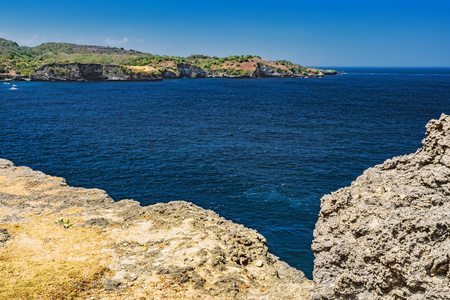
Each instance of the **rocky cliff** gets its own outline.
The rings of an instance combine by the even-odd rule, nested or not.
[[[88,80],[81,69],[81,76],[66,74],[62,74],[64,70],[59,70],[59,73],[45,72],[46,68],[56,63],[61,65],[57,68],[65,69],[64,65],[77,65],[71,69],[81,68],[76,64],[92,65],[85,68],[99,68],[92,66],[96,64],[110,65],[106,67],[113,69],[118,66],[123,73],[118,76],[112,76],[106,72],[95,75],[93,80],[149,80],[153,77],[179,78],[186,77],[192,78],[211,77],[244,78],[253,77],[320,77],[324,75],[336,75],[341,73],[334,70],[321,70],[313,68],[307,68],[295,63],[285,60],[270,61],[254,55],[233,55],[221,58],[198,54],[194,54],[187,57],[182,57],[163,55],[156,55],[122,48],[92,45],[80,45],[68,43],[45,43],[35,47],[20,46],[15,42],[0,38],[0,74],[10,75],[5,80],[28,79],[31,74],[37,80]],[[43,66],[43,69],[36,73],[36,69]],[[88,77],[93,73],[88,71]]]
[[[161,77],[152,73],[139,73],[133,72],[127,68],[114,65],[88,64],[72,63],[74,64],[47,64],[36,70],[30,75],[30,80],[37,81],[74,81],[97,80],[122,81],[132,80],[135,81],[150,81],[161,80]]]
[[[140,71],[135,67],[127,67],[112,65],[69,63],[67,64],[49,64],[45,65],[33,72],[30,76],[30,80],[37,81],[76,81],[95,80],[122,81],[126,80],[145,81],[151,81],[165,79],[194,78],[257,78],[270,77],[313,78],[324,77],[324,73],[315,69],[311,69],[307,72],[303,72],[287,69],[282,69],[266,64],[256,64],[252,71],[237,70],[232,68],[212,69],[203,69],[198,66],[186,63],[180,63],[170,68],[155,69],[151,71]],[[328,73],[334,75],[339,73]]]
[[[29,77],[17,75],[8,75],[0,74],[0,81],[24,81],[29,80]]]
[[[315,254],[313,299],[450,299],[450,116],[442,115],[439,120],[431,120],[426,127],[427,136],[423,141],[423,148],[412,154],[393,158],[367,171],[348,187],[344,188],[322,198],[320,216],[316,226],[312,248]]]
[[[143,207],[133,200],[113,201],[103,190],[78,188],[67,185],[64,179],[50,176],[26,167],[18,167],[8,160],[0,159],[0,278],[0,299],[7,299],[240,299],[307,299],[312,283],[304,277],[303,273],[290,267],[268,252],[265,239],[255,231],[221,218],[215,213],[186,202],[173,202]]]
[[[257,66],[251,77],[272,77],[295,78],[317,78],[324,77],[324,73],[320,71],[315,71],[311,70],[305,73],[301,72],[297,72],[287,69],[276,68],[270,65],[262,64],[257,64]]]

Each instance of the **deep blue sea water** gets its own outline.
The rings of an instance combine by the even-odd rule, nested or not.
[[[339,68],[347,74],[316,79],[186,79],[157,82],[17,82],[18,90],[8,90],[12,86],[0,84],[0,157],[11,160],[17,165],[25,165],[52,175],[65,177],[70,185],[105,189],[115,200],[130,198],[140,201],[144,205],[175,200],[185,200],[215,211],[226,218],[257,230],[267,238],[270,251],[311,277],[313,256],[310,246],[322,196],[349,184],[366,169],[391,157],[416,152],[425,136],[425,123],[443,113],[450,113],[450,69],[408,68]]]

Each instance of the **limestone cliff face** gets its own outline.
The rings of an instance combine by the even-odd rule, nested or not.
[[[189,64],[184,63],[176,65],[176,70],[162,70],[162,78],[167,79],[192,78],[259,78],[272,77],[295,78],[313,78],[324,77],[324,74],[320,72],[315,72],[311,71],[306,73],[297,73],[290,70],[286,70],[263,64],[257,64],[252,72],[241,72],[229,69],[210,69],[204,70],[199,67]],[[336,76],[339,72],[329,73]]]
[[[0,74],[0,81],[25,81],[29,79],[29,78],[25,76],[19,75]]]
[[[11,294],[0,288],[0,299],[10,299],[11,295],[23,295],[28,299],[64,299],[73,298],[75,293],[78,299],[172,299],[307,299],[312,283],[299,271],[292,268],[268,252],[265,238],[255,231],[227,220],[210,211],[183,201],[162,203],[144,207],[134,200],[113,201],[103,190],[78,188],[68,186],[63,178],[49,176],[26,167],[17,167],[8,160],[0,159],[0,257],[5,268],[0,268],[0,287],[5,287],[13,281]],[[44,288],[33,290],[27,277],[15,273],[18,266],[32,266],[37,282],[44,284]],[[57,283],[45,282],[49,275],[46,268],[49,264],[58,272]],[[61,290],[62,280],[69,275],[66,287]],[[77,281],[76,274],[80,268],[83,277]],[[29,286],[24,292],[22,286]],[[51,293],[53,288],[58,294]],[[85,275],[92,273],[91,277]]]
[[[165,79],[194,78],[255,78],[272,77],[311,78],[324,77],[324,74],[320,72],[297,73],[290,70],[286,70],[263,64],[257,64],[252,72],[241,72],[236,70],[226,69],[204,70],[197,66],[185,63],[176,64],[176,68],[161,70],[161,75],[155,73],[133,72],[126,68],[115,65],[85,64],[73,63],[75,64],[51,64],[45,65],[33,72],[30,76],[30,80],[37,81],[74,81],[97,80],[125,81],[129,80],[142,81],[149,81]]]
[[[180,72],[182,77],[193,78],[202,78],[206,77],[206,74],[204,70],[196,66],[193,66],[189,64],[180,64],[178,65],[178,69]]]
[[[125,68],[116,65],[84,64],[75,63],[73,64],[51,64],[45,65],[33,72],[30,76],[30,80],[39,81],[74,81],[97,80],[125,81],[129,80],[142,81],[148,81],[161,80],[161,77],[151,74],[145,74],[130,72]]]
[[[176,65],[176,70],[170,69],[163,70],[161,71],[162,75],[163,78],[168,79],[178,79],[186,77],[187,78],[203,78],[207,77],[207,75],[205,71],[199,67],[189,64],[181,63]]]
[[[428,137],[423,140],[423,148],[412,154],[389,159],[381,165],[367,170],[349,187],[341,189],[322,198],[320,217],[316,225],[312,248],[315,254],[314,273],[314,292],[313,299],[450,299],[450,116],[442,115],[439,120],[432,120],[426,125]]]
[[[275,68],[269,65],[259,64],[258,64],[255,70],[252,74],[252,77],[280,77],[287,78],[285,77],[292,78],[313,78],[324,77],[324,74],[320,72],[315,73],[311,72],[307,73],[296,73],[290,70],[285,70],[277,68]]]

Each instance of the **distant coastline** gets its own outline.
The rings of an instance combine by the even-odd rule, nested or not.
[[[338,75],[339,71],[304,67],[286,60],[270,61],[254,55],[235,55],[221,58],[197,54],[186,57],[162,56],[114,47],[80,45],[65,43],[47,43],[34,47],[28,47],[20,46],[15,42],[0,38],[0,80],[22,81],[26,80],[37,81],[77,81],[96,80],[119,81],[154,81],[166,79],[191,78],[260,78],[267,77],[300,78],[318,78],[327,75]]]
[[[320,78],[326,75],[335,75],[340,74],[338,71],[314,70],[304,73],[296,73],[289,70],[283,70],[275,68],[269,65],[256,64],[253,72],[230,72],[226,70],[205,70],[195,65],[182,63],[175,66],[175,69],[169,70],[164,70],[159,73],[130,72],[128,68],[116,65],[84,64],[75,63],[73,64],[51,64],[45,65],[35,71],[27,78],[21,78],[18,80],[43,81],[81,81],[94,80],[99,81],[103,80],[110,81],[159,81],[165,79],[196,78],[264,78],[269,77],[292,78]]]

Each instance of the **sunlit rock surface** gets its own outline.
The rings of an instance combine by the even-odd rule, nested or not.
[[[322,198],[320,217],[316,225],[312,248],[315,254],[313,299],[450,299],[450,116],[443,114],[439,120],[431,120],[426,127],[428,136],[423,140],[423,148],[412,154],[389,159],[381,165],[369,169],[348,187],[339,190]]]
[[[132,200],[113,201],[103,190],[72,187],[66,184],[63,178],[50,176],[26,167],[17,167],[7,160],[0,159],[0,257],[7,268],[0,268],[0,298],[18,298],[26,296],[32,298],[68,298],[100,299],[308,299],[308,292],[313,284],[299,271],[292,268],[268,252],[265,238],[253,230],[224,219],[215,213],[186,202],[179,201],[143,207],[137,202]],[[36,264],[33,277],[44,280],[45,289],[32,289],[30,279],[24,278],[22,271],[17,273],[17,264],[30,266]],[[52,266],[62,273],[56,276],[60,281],[69,274],[67,291],[57,288],[64,285],[58,281],[45,282],[50,274],[41,268]],[[23,285],[29,285],[24,295]],[[1,289],[9,284],[9,289]]]

